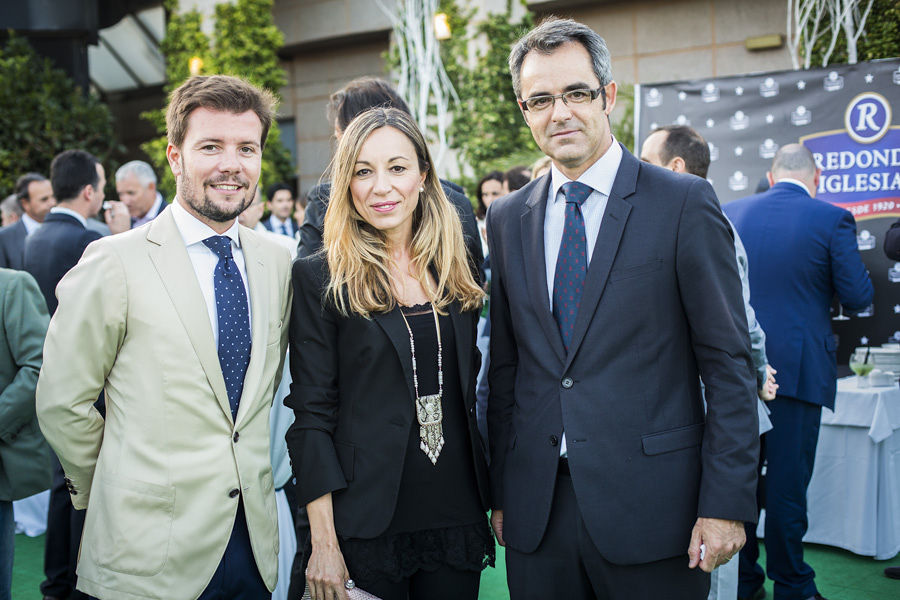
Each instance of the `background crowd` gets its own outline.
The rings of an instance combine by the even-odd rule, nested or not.
[[[849,311],[869,306],[873,289],[857,250],[852,214],[815,198],[820,173],[809,151],[797,144],[783,146],[774,158],[765,192],[720,207],[706,178],[710,146],[689,126],[659,128],[645,141],[638,159],[616,141],[608,126],[617,91],[604,42],[593,30],[571,20],[547,20],[513,47],[510,66],[521,112],[545,156],[533,164],[484,174],[471,202],[459,185],[439,179],[424,138],[397,90],[379,79],[356,79],[331,96],[327,114],[338,142],[332,169],[306,196],[283,182],[259,182],[258,162],[272,117],[271,98],[247,83],[227,77],[194,77],[173,94],[169,108],[169,163],[178,183],[177,198],[163,198],[152,166],[135,159],[114,172],[117,200],[105,199],[106,169],[92,154],[74,148],[56,156],[47,174],[23,173],[0,209],[0,293],[8,355],[1,364],[5,492],[0,502],[0,597],[10,584],[14,520],[10,502],[50,487],[43,592],[45,599],[143,597],[240,598],[285,597],[340,598],[348,579],[380,598],[477,598],[481,570],[495,562],[495,540],[505,547],[509,588],[513,598],[763,598],[765,577],[775,581],[775,598],[822,599],[803,554],[807,488],[812,472],[822,407],[834,405],[836,369],[828,308],[835,294]],[[293,565],[276,560],[275,527],[294,539]],[[766,569],[757,564],[756,519],[766,507]],[[289,508],[289,525],[277,519],[273,491]],[[885,252],[896,257],[900,222],[885,241]]]

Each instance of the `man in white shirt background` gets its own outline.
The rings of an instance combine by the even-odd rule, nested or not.
[[[295,238],[299,230],[291,216],[294,204],[294,196],[292,188],[284,183],[277,183],[270,186],[267,190],[269,217],[262,221],[264,227],[271,232]]]
[[[116,191],[119,199],[128,209],[131,219],[131,228],[136,228],[156,218],[168,205],[157,189],[157,177],[151,166],[146,162],[138,160],[133,160],[121,166],[116,172]]]

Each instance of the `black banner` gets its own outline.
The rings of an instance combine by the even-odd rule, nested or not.
[[[900,58],[801,71],[782,71],[741,76],[640,86],[636,89],[636,137],[638,149],[650,132],[658,126],[676,123],[692,126],[708,141],[712,157],[708,176],[723,204],[754,193],[765,184],[765,175],[779,146],[798,141],[809,147],[822,171],[817,197],[846,208],[854,214],[857,224],[859,250],[876,289],[872,307],[852,316],[833,304],[833,328],[839,339],[838,364],[846,365],[855,346],[900,342],[900,264],[887,260],[882,249],[884,233],[900,214],[900,117],[894,109],[900,110]]]

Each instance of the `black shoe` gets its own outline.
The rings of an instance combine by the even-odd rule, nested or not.
[[[766,590],[761,586],[748,596],[744,597],[739,597],[738,600],[762,600],[766,595]]]
[[[900,566],[896,566],[892,567],[888,567],[884,569],[884,573],[886,577],[894,579],[900,579]]]

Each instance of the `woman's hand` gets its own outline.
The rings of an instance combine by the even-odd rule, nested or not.
[[[313,545],[312,551],[306,572],[306,579],[310,592],[312,600],[349,600],[344,584],[350,578],[341,552],[335,539],[334,544]]]
[[[306,505],[310,524],[312,550],[306,573],[306,579],[312,600],[349,600],[344,584],[350,578],[339,545],[334,526],[333,510],[331,494],[327,493]]]

